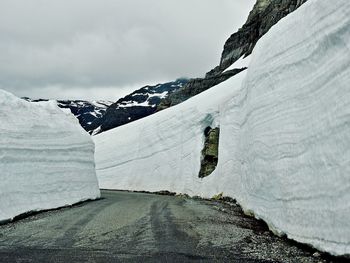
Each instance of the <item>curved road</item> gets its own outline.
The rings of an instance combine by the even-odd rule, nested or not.
[[[176,197],[147,194],[110,191],[102,191],[102,199],[94,202],[89,202],[72,207],[38,214],[16,222],[0,226],[0,262],[104,262],[248,262],[323,262],[321,258],[312,256],[313,250],[299,247],[295,244],[284,239],[273,236],[261,222],[244,216],[238,206],[232,206],[216,202]]]

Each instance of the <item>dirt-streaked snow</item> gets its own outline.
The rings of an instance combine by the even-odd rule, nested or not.
[[[350,254],[350,50],[350,1],[310,0],[295,12],[279,22],[258,43],[252,55],[252,60],[247,70],[183,103],[149,117],[99,135],[95,137],[97,173],[101,188],[157,191],[165,190],[209,197],[220,192],[237,199],[244,209],[267,222],[276,233],[286,233],[288,237],[336,255]],[[204,128],[220,126],[219,160],[217,169],[207,178],[199,179],[200,160],[204,139]]]
[[[90,137],[81,127],[78,122],[71,114],[67,114],[57,107],[55,102],[30,103],[0,89],[0,201],[0,221],[11,219],[17,215],[31,211],[37,211],[69,205],[85,200],[98,198],[100,194],[95,171],[94,156],[94,145]]]

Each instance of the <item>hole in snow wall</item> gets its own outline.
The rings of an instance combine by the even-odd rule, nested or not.
[[[218,153],[219,139],[220,129],[219,127],[212,129],[211,127],[207,127],[204,132],[205,138],[204,146],[202,152],[201,164],[201,168],[199,174],[199,178],[203,178],[209,176],[216,168],[218,161]]]

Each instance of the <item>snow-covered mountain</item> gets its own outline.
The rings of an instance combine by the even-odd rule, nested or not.
[[[90,134],[96,134],[125,124],[152,114],[156,112],[158,106],[161,100],[167,97],[172,93],[184,86],[189,81],[186,79],[178,79],[178,80],[166,83],[143,87],[120,99],[116,102],[98,100],[100,101],[70,100],[59,100],[55,101],[60,108],[69,109],[74,116],[78,119],[81,126]],[[24,99],[30,102],[38,102],[49,101],[46,99],[33,99],[25,97]]]
[[[100,195],[95,171],[94,156],[94,145],[90,137],[80,126],[77,120],[70,114],[64,112],[53,102],[30,103],[0,89],[0,120],[1,124],[0,131],[0,193],[1,197],[0,208],[0,221],[13,219],[17,215],[31,211],[36,211],[55,208],[72,204],[89,199],[97,199]]]
[[[75,100],[71,101],[67,100],[58,100],[57,103],[60,108],[69,109],[74,116],[78,119],[81,125],[86,131],[90,132],[89,127],[97,118],[101,118],[105,113],[110,105],[114,103],[111,101],[89,101]]]
[[[156,191],[164,190],[206,197],[221,193],[236,199],[247,213],[264,220],[276,234],[285,234],[290,238],[336,255],[350,255],[350,126],[349,122],[350,110],[350,45],[350,1],[309,0],[295,12],[283,19],[258,41],[253,51],[248,69],[182,103],[151,116],[95,136],[97,173],[101,188]],[[199,179],[208,140],[208,131],[220,128],[216,169],[208,176]]]
[[[160,84],[153,86],[145,86],[122,98],[108,107],[105,113],[100,118],[96,118],[86,129],[93,134],[97,134],[120,126],[131,122],[150,115],[156,112],[161,100],[168,97],[169,95],[183,87],[188,81],[187,79],[177,79],[176,81]]]
[[[90,132],[89,127],[94,120],[98,118],[101,118],[106,111],[109,106],[114,103],[111,101],[96,101],[74,100],[54,100],[61,109],[67,109],[78,119],[80,124],[86,131]],[[33,99],[25,97],[24,99],[30,102],[37,102],[50,101],[45,99]]]

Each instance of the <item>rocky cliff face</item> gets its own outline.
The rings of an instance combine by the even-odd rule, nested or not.
[[[150,115],[156,112],[178,104],[234,76],[247,68],[246,65],[238,65],[236,62],[242,57],[248,56],[254,48],[258,40],[274,25],[281,19],[301,6],[306,0],[258,0],[250,13],[246,22],[243,26],[226,41],[219,65],[207,73],[204,78],[195,78],[190,80],[182,79],[167,83],[144,87],[115,102],[59,101],[58,106],[62,108],[69,108],[74,115],[78,118],[80,123],[85,130],[91,134],[95,134],[106,131]]]
[[[186,79],[177,79],[179,80],[152,86],[146,86],[137,90],[115,102],[109,101],[95,101],[73,100],[57,100],[56,103],[61,108],[70,110],[73,115],[78,119],[81,126],[90,134],[96,134],[128,123],[155,113],[158,106],[162,100],[172,93],[184,86],[189,81]],[[24,100],[35,103],[36,102],[49,101],[46,99],[34,99],[23,97]]]
[[[218,73],[223,71],[242,56],[250,55],[258,40],[269,31],[268,30],[284,17],[294,11],[308,0],[258,0],[249,15],[247,21],[239,31],[230,36],[230,38],[226,41],[219,66],[212,71],[208,73],[209,75]]]
[[[199,177],[202,178],[209,176],[216,168],[218,163],[219,145],[219,139],[220,129],[221,128],[217,127],[213,129],[211,127],[207,127],[204,132],[205,137],[205,141],[204,146],[202,151],[201,166],[199,173]]]
[[[87,131],[94,135],[117,127],[150,115],[156,112],[157,108],[161,101],[172,93],[183,87],[188,81],[187,79],[178,79],[178,80],[153,86],[146,86],[137,90],[114,103],[109,106],[101,117],[97,118],[86,127]]]
[[[190,80],[184,87],[176,91],[165,98],[160,102],[157,111],[159,111],[180,103],[202,92],[203,91],[208,89],[226,80],[247,68],[241,68],[239,69],[235,69],[224,72],[224,73],[213,76],[209,76],[205,78],[199,78]]]
[[[243,56],[247,56],[251,53],[259,39],[268,32],[271,27],[284,17],[294,11],[308,0],[257,0],[257,1],[253,9],[250,13],[246,22],[243,26],[226,41],[219,65],[207,73],[204,78],[193,79],[182,88],[172,94],[162,101],[158,107],[158,110],[162,110],[180,103],[224,81],[245,69],[246,68],[238,68],[228,71],[224,71]]]

